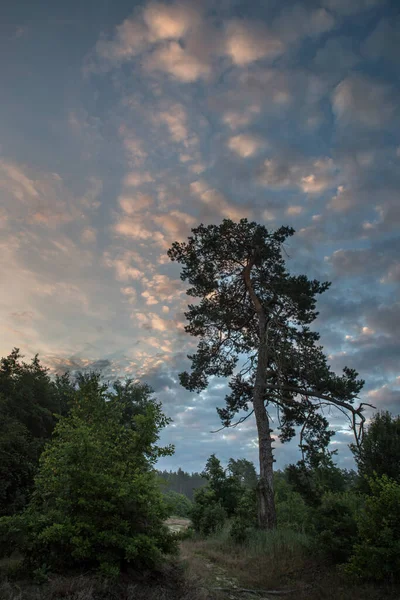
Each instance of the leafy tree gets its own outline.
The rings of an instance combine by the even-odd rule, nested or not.
[[[196,490],[194,497],[194,502],[190,514],[190,516],[194,530],[206,536],[216,532],[217,530],[222,528],[227,518],[226,512],[217,497],[215,491],[208,486],[206,486]]]
[[[361,509],[363,501],[363,497],[357,494],[348,492],[342,493],[338,493],[328,492],[322,497],[321,502],[314,515],[314,529],[316,546],[323,556],[336,564],[340,563],[344,563],[349,559],[358,536],[357,521],[358,514]]]
[[[387,411],[385,412],[377,412],[372,419],[366,432],[363,437],[362,442],[358,445],[353,444],[351,448],[354,453],[360,476],[363,478],[364,485],[361,486],[366,490],[368,487],[367,478],[371,478],[375,474],[379,476],[387,475],[390,478],[400,483],[400,416],[394,417]]]
[[[174,491],[170,490],[163,493],[164,499],[167,504],[170,515],[173,515],[186,518],[190,516],[190,514],[192,507],[192,502],[184,494],[180,494]]]
[[[245,486],[244,491],[239,500],[232,521],[230,535],[235,543],[243,544],[248,539],[249,535],[257,525],[257,503],[256,488],[246,487]]]
[[[364,510],[360,512],[358,519],[358,540],[354,547],[354,552],[345,571],[364,580],[374,580],[378,582],[400,581],[400,484],[384,475],[382,477],[371,479],[369,483],[371,495],[366,498]]]
[[[286,269],[282,251],[283,244],[295,231],[289,227],[282,227],[271,233],[264,226],[242,219],[238,224],[226,218],[220,225],[199,226],[193,229],[187,242],[174,242],[168,253],[171,260],[183,264],[181,279],[191,284],[186,294],[200,301],[190,305],[185,315],[188,320],[186,331],[199,339],[197,352],[189,357],[191,361],[191,372],[180,373],[181,384],[190,391],[200,391],[206,388],[210,377],[228,377],[231,391],[226,398],[226,407],[217,410],[224,426],[229,428],[237,412],[251,410],[241,421],[254,412],[258,434],[260,470],[258,489],[258,519],[260,528],[274,528],[276,524],[273,484],[273,451],[269,412],[274,406],[280,414],[280,439],[284,442],[294,437],[296,425],[303,427],[303,438],[309,430],[313,444],[321,429],[321,419],[315,418],[322,405],[336,406],[349,414],[355,432],[359,432],[359,428],[363,421],[362,404],[356,409],[354,402],[364,383],[353,369],[345,368],[342,376],[335,375],[330,369],[322,347],[318,345],[319,335],[308,327],[316,318],[316,296],[327,290],[330,284],[308,279],[305,275],[290,275]]]
[[[202,474],[208,481],[208,487],[214,492],[217,503],[218,501],[226,512],[228,517],[230,517],[234,514],[240,498],[243,493],[242,485],[238,478],[232,476],[228,476],[222,466],[219,459],[213,453],[207,461],[205,468]]]
[[[258,479],[254,464],[250,461],[246,459],[236,459],[231,458],[228,462],[228,469],[232,477],[238,480],[240,484],[247,488],[254,489],[257,487]]]
[[[311,512],[309,508],[301,495],[295,491],[282,472],[275,473],[274,481],[275,487],[275,501],[276,505],[278,526],[282,528],[305,532],[304,531],[309,529],[310,523]]]
[[[175,543],[163,522],[169,511],[162,497],[153,467],[158,458],[173,453],[172,447],[161,448],[157,444],[160,431],[169,421],[163,414],[159,403],[151,399],[149,387],[128,383],[126,391],[118,383],[113,391],[108,391],[107,386],[100,383],[99,375],[80,376],[79,387],[69,414],[59,420],[52,439],[42,455],[31,501],[23,515],[14,517],[2,517],[0,525],[8,552],[12,552],[14,542],[24,556],[28,566],[34,569],[44,566],[55,571],[76,566],[99,567],[107,576],[115,576],[128,565],[140,568],[155,565],[164,552],[175,551]]]
[[[0,515],[11,514],[21,511],[25,506],[32,490],[34,476],[37,469],[39,457],[46,441],[50,438],[57,421],[56,415],[66,415],[69,403],[75,392],[73,385],[68,376],[57,377],[55,381],[51,380],[48,370],[41,365],[37,355],[28,363],[24,362],[18,349],[14,349],[8,356],[1,359],[0,366]]]

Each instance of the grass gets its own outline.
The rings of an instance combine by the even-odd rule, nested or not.
[[[334,567],[319,562],[312,550],[311,540],[307,535],[289,530],[279,530],[272,532],[253,531],[246,544],[236,545],[229,539],[229,527],[225,528],[212,538],[184,540],[181,545],[182,553],[189,573],[193,576],[202,577],[209,588],[220,587],[222,581],[228,582],[228,587],[232,587],[232,597],[243,599],[243,595],[235,595],[234,586],[257,590],[297,590],[289,596],[299,600],[375,600],[400,598],[400,589],[391,587],[384,588],[371,585],[356,584],[351,582]]]
[[[40,585],[14,579],[21,558],[17,557],[0,563],[0,600],[229,600],[247,600],[258,597],[262,599],[268,598],[268,593],[258,596],[239,593],[236,588],[245,588],[253,590],[296,590],[286,597],[298,600],[387,600],[398,600],[400,596],[400,587],[381,587],[352,583],[334,567],[321,563],[313,553],[311,539],[305,534],[286,529],[271,532],[253,531],[245,544],[237,545],[231,540],[228,523],[223,529],[213,536],[206,539],[196,536],[181,542],[181,559],[168,562],[156,573],[150,573],[141,577],[125,574],[121,576],[118,582],[111,582],[92,574],[78,575],[52,576],[47,583]],[[229,591],[215,591],[222,587]],[[10,574],[9,579],[5,574],[8,570]]]
[[[52,575],[47,582],[39,585],[27,580],[17,580],[4,576],[4,570],[7,566],[3,562],[3,576],[0,580],[0,600],[213,600],[196,578],[188,576],[179,562],[168,561],[158,572],[147,573],[141,576],[135,575],[123,574],[117,582],[108,580],[91,573],[81,574]]]

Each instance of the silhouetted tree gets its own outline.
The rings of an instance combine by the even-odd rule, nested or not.
[[[376,413],[369,424],[366,432],[360,445],[351,445],[362,481],[362,487],[368,489],[368,483],[366,477],[371,478],[376,475],[380,477],[384,475],[400,483],[400,416],[394,417],[388,411]]]
[[[276,524],[273,484],[273,451],[269,411],[274,406],[280,414],[280,437],[283,442],[291,439],[295,434],[295,426],[302,426],[303,436],[316,428],[315,416],[323,405],[336,406],[350,416],[354,430],[360,436],[363,420],[363,406],[355,407],[353,403],[365,382],[358,380],[356,371],[346,367],[342,376],[337,376],[331,371],[322,347],[318,345],[319,335],[308,327],[316,318],[316,296],[327,290],[330,284],[308,279],[305,275],[294,276],[287,272],[281,246],[295,231],[289,227],[282,227],[271,233],[264,226],[242,219],[238,224],[226,218],[220,225],[199,226],[193,229],[187,242],[174,242],[168,253],[171,260],[182,264],[181,280],[189,282],[188,295],[200,301],[188,306],[186,331],[199,339],[197,352],[191,356],[191,372],[180,373],[180,382],[187,390],[200,392],[205,389],[211,376],[228,377],[231,392],[226,398],[226,407],[218,411],[224,427],[229,427],[239,410],[254,412],[258,434],[260,470],[258,489],[258,520],[260,528],[274,528]]]

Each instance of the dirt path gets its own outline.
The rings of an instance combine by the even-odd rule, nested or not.
[[[186,530],[190,525],[191,523],[190,519],[178,517],[169,517],[165,522],[169,528],[169,529],[175,533]]]
[[[242,589],[238,579],[230,574],[221,566],[214,563],[202,554],[201,550],[196,550],[196,545],[189,542],[186,542],[181,545],[181,558],[187,566],[190,575],[195,578],[198,582],[209,594],[208,598],[212,600],[273,600],[271,596],[263,594],[247,593],[237,590]],[[217,588],[224,588],[223,592]]]

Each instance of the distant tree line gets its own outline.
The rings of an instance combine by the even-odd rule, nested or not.
[[[208,483],[202,474],[196,472],[190,473],[186,472],[179,467],[177,471],[168,470],[158,471],[157,472],[160,478],[160,481],[163,491],[172,491],[176,493],[185,495],[190,501],[193,501],[195,490]]]

